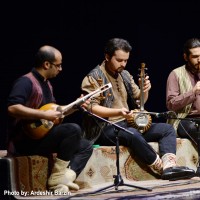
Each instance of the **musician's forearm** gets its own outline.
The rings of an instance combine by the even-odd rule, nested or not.
[[[97,105],[93,106],[89,111],[90,111],[95,114],[101,117],[110,117],[121,116],[122,114],[122,113],[121,109],[112,108],[108,108],[103,106]]]
[[[40,119],[44,117],[44,113],[43,112],[36,109],[29,108],[19,104],[15,105],[13,105],[8,107],[8,112],[10,115],[19,119]]]

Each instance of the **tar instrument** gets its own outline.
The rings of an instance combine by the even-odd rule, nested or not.
[[[132,117],[129,119],[127,119],[128,124],[134,128],[138,129],[139,131],[139,132],[143,133],[148,130],[151,126],[152,122],[152,119],[150,115],[146,113],[144,112],[146,112],[144,108],[144,94],[143,90],[145,75],[145,63],[141,63],[141,71],[140,75],[141,81],[140,91],[141,91],[140,99],[140,103],[139,108],[141,109],[134,109],[133,112]]]
[[[45,111],[50,110],[56,110],[61,112],[62,116],[62,117],[56,120],[52,121],[46,120],[47,119],[42,119],[34,121],[26,121],[23,126],[25,133],[27,133],[30,138],[35,139],[40,139],[46,135],[53,126],[62,123],[64,117],[70,114],[75,107],[80,105],[84,103],[86,100],[90,99],[99,95],[101,95],[101,93],[107,90],[112,87],[111,83],[109,83],[102,86],[96,90],[86,95],[67,105],[63,106],[58,105],[54,103],[50,103],[46,104],[39,108],[39,110]]]

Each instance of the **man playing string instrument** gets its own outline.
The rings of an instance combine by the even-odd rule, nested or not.
[[[183,56],[185,64],[174,69],[170,73],[167,80],[166,93],[166,104],[168,109],[176,112],[178,119],[171,119],[167,121],[173,125],[179,137],[183,138],[187,138],[194,142],[194,144],[198,144],[198,134],[197,127],[195,120],[198,120],[200,116],[200,38],[190,38],[184,43],[183,52]],[[195,119],[193,121],[188,119]],[[182,118],[184,120],[178,120]]]
[[[8,98],[8,112],[11,117],[9,121],[9,150],[12,150],[12,153],[19,155],[48,155],[52,153],[58,153],[50,176],[48,180],[48,185],[50,190],[66,193],[71,189],[78,190],[79,186],[73,182],[84,168],[92,153],[92,148],[88,141],[82,138],[81,128],[78,124],[72,123],[63,123],[52,127],[44,137],[35,137],[27,131],[24,124],[32,120],[40,122],[41,119],[51,121],[49,122],[54,122],[63,116],[62,110],[56,109],[42,110],[38,108],[50,103],[55,103],[55,99],[53,95],[53,88],[49,81],[49,79],[56,77],[62,70],[62,53],[54,47],[45,45],[41,47],[38,51],[35,58],[35,67],[28,73],[16,80]],[[34,123],[36,124],[34,128],[44,126],[40,123]],[[81,105],[87,107],[87,102]]]
[[[137,109],[136,100],[140,99],[141,90],[135,82],[129,72],[125,68],[132,48],[128,41],[120,38],[113,38],[106,44],[104,53],[105,55],[105,60],[99,65],[87,74],[87,75],[82,82],[82,92],[89,93],[104,84],[110,82],[112,85],[112,89],[106,91],[104,95],[105,98],[95,98],[91,100],[89,108],[90,112],[107,119],[111,122],[116,124],[132,132],[133,134],[128,133],[120,129],[118,133],[119,140],[119,144],[130,148],[137,157],[151,168],[152,171],[160,175],[162,179],[179,178],[183,176],[194,176],[194,171],[186,167],[178,167],[176,163],[176,136],[174,128],[170,125],[166,123],[152,123],[151,127],[145,132],[142,134],[136,128],[130,127],[127,121],[133,114],[131,110]],[[112,125],[93,118],[93,116],[85,114],[83,122],[84,128],[84,134],[86,138],[98,144],[111,146],[115,145],[116,133]],[[151,85],[148,75],[144,79],[143,89],[144,95],[144,103],[147,101],[149,92]],[[148,143],[149,142],[159,142],[159,156]]]

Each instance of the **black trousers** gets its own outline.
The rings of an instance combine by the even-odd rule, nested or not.
[[[143,134],[142,134],[136,129],[128,126],[126,121],[123,121],[116,124],[128,130],[133,133],[132,134],[128,133],[123,130],[119,130],[118,134],[119,140],[119,144],[130,148],[134,153],[136,155],[145,163],[149,165],[153,163],[155,161],[156,157],[156,153],[152,147],[147,143],[150,142],[158,142],[159,146],[159,150],[160,156],[162,156],[167,153],[171,153],[176,154],[176,134],[174,129],[172,125],[165,123],[152,123],[150,129]],[[110,125],[108,125],[103,129],[102,133],[96,142],[96,144],[105,145],[114,145],[116,140],[116,132],[114,126]]]
[[[186,119],[187,120],[182,120],[179,124],[178,126],[177,133],[179,136],[179,137],[184,138],[190,139],[192,141],[197,144],[198,142],[198,131],[200,131],[200,127],[198,128],[197,129],[196,123],[195,121],[191,121]],[[197,118],[197,121],[198,119],[200,123],[200,119]]]
[[[41,139],[37,140],[30,139],[27,135],[24,135],[23,139],[19,141],[15,144],[15,148],[17,152],[21,155],[41,155],[45,156],[53,153],[57,153],[57,157],[62,160],[69,161],[70,159],[70,168],[75,171],[78,176],[85,166],[91,155],[93,150],[91,145],[88,140],[81,137],[82,131],[79,125],[74,123],[64,123],[59,125],[55,126],[50,130],[46,136]]]

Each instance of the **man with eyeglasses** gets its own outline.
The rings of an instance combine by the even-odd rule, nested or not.
[[[51,62],[49,62],[50,64],[60,69],[62,69],[62,63],[58,64],[55,64]]]
[[[18,78],[15,82],[8,98],[8,113],[10,117],[9,124],[9,133],[8,148],[10,152],[15,155],[41,155],[45,156],[55,152],[57,154],[51,174],[48,180],[49,189],[53,191],[57,190],[58,192],[66,194],[71,189],[78,190],[79,186],[74,182],[76,178],[84,168],[92,153],[92,147],[86,139],[81,138],[82,133],[80,126],[74,123],[61,123],[63,116],[67,113],[63,113],[61,106],[57,106],[53,93],[53,89],[49,79],[56,77],[62,70],[62,55],[59,50],[51,46],[45,46],[41,47],[36,54],[35,59],[35,66],[30,72]],[[87,106],[88,101],[80,106]]]

